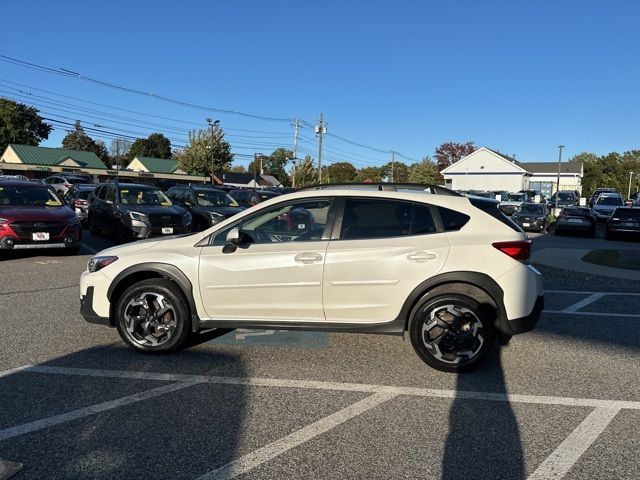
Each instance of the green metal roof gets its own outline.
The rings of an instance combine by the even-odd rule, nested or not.
[[[172,159],[165,159],[149,157],[142,157],[138,156],[134,157],[141,162],[149,172],[156,173],[172,173],[177,170],[178,166],[176,161]]]
[[[62,148],[54,148],[15,144],[11,144],[7,147],[11,147],[22,163],[27,164],[53,166],[58,165],[69,158],[78,163],[81,167],[101,169],[106,169],[105,165],[95,153],[86,151],[79,151]]]

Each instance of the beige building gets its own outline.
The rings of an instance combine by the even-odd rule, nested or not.
[[[482,147],[459,161],[442,170],[446,186],[455,190],[505,191],[512,192],[531,189],[540,190],[543,194],[548,196],[555,192],[558,172],[558,162],[520,162],[509,156],[486,147]],[[560,183],[560,190],[576,190],[580,193],[582,187],[583,167],[581,163],[565,162],[561,164]]]

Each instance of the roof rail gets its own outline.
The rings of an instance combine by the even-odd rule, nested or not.
[[[441,186],[432,184],[410,183],[397,183],[377,182],[363,183],[339,183],[317,184],[299,188],[295,190],[296,192],[310,190],[339,189],[358,189],[367,190],[390,191],[404,191],[408,190],[417,191],[427,191],[432,194],[454,196],[464,196],[455,191]]]

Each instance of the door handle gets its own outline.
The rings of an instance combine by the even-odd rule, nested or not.
[[[430,260],[434,260],[438,258],[438,255],[435,253],[423,251],[417,251],[419,252],[414,252],[407,255],[408,260],[417,262],[422,263],[426,262]]]
[[[297,263],[310,264],[318,262],[322,260],[322,255],[316,253],[310,252],[304,252],[306,253],[301,253],[295,256],[294,259]]]

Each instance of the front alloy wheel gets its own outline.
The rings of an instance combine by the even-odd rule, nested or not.
[[[411,340],[415,351],[424,362],[441,371],[455,372],[467,369],[479,363],[490,351],[494,345],[496,336],[494,328],[491,322],[482,311],[480,304],[473,299],[462,295],[443,295],[424,302],[415,309],[410,329]]]
[[[183,343],[189,332],[190,327],[188,306],[181,292],[173,282],[165,279],[150,279],[139,282],[130,287],[121,297],[116,310],[117,317],[116,322],[120,336],[125,342],[139,350],[147,352],[165,352],[176,349]]]

